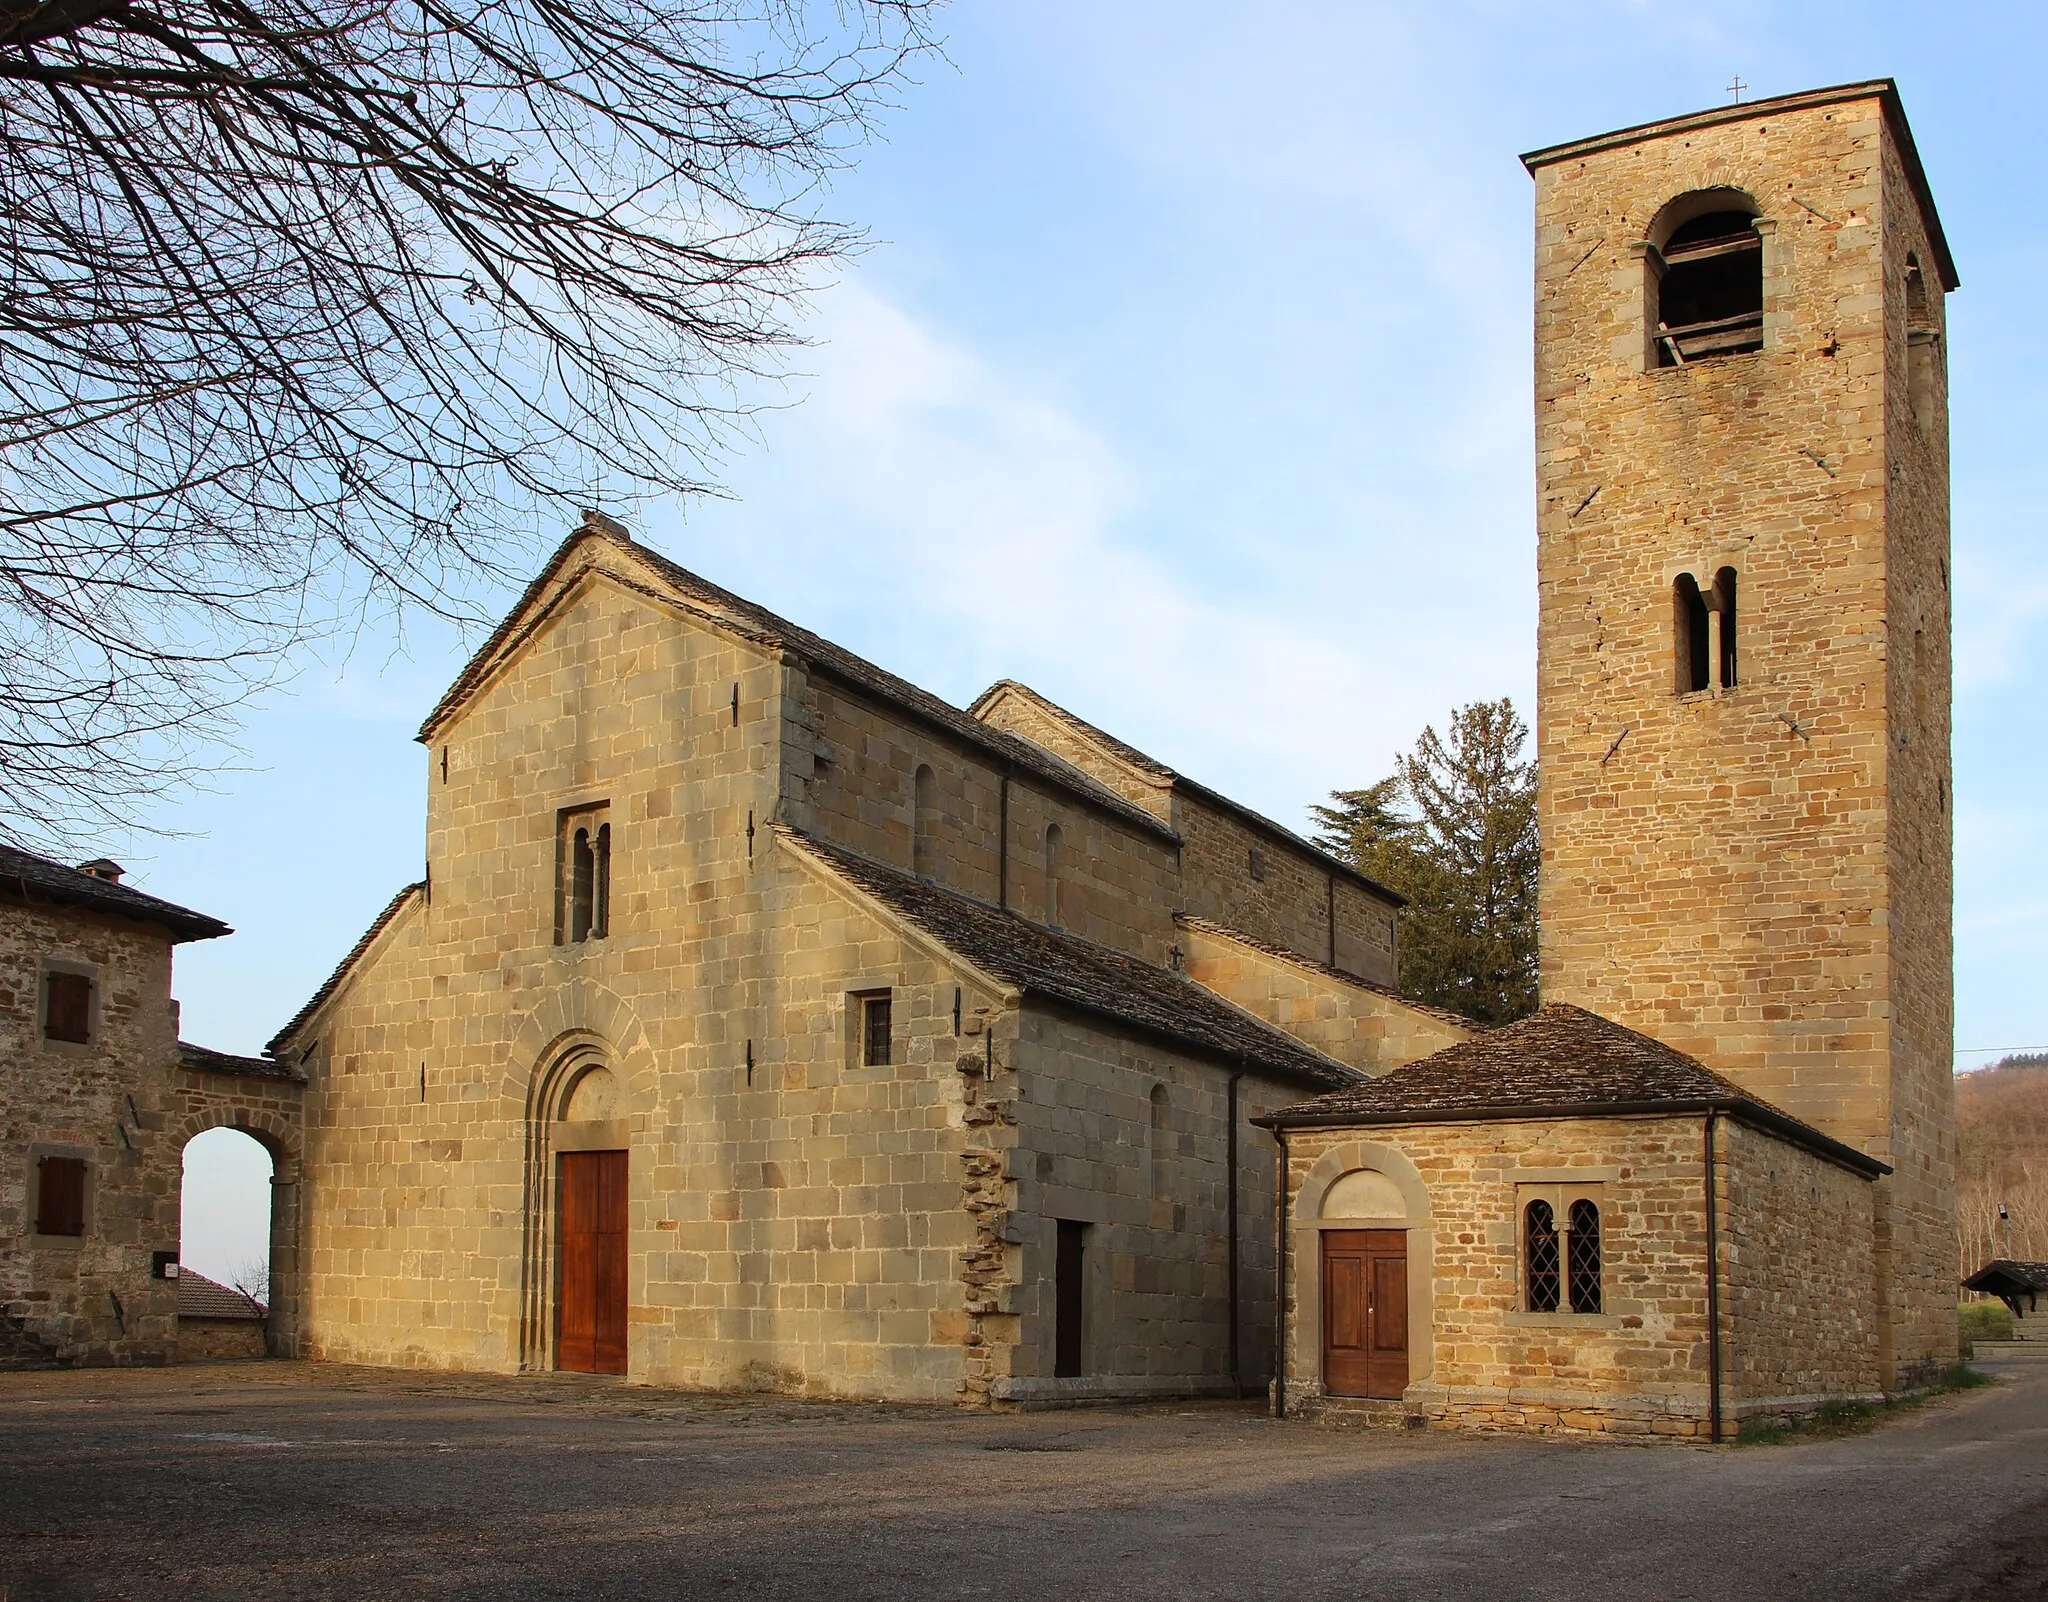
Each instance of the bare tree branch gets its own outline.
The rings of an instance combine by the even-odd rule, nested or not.
[[[814,213],[819,178],[844,155],[927,36],[922,0],[0,0],[0,712],[0,830],[46,846],[141,816],[302,641],[379,605],[418,605],[458,617],[475,582],[518,566],[538,507],[709,488],[710,461],[789,334],[791,304],[853,237]]]

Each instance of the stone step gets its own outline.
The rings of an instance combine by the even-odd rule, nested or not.
[[[2048,1341],[2035,1340],[2017,1341],[1980,1341],[1974,1343],[1972,1361],[1996,1361],[2015,1360],[2048,1362]]]

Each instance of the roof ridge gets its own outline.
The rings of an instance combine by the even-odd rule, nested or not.
[[[187,940],[219,938],[235,932],[223,921],[124,884],[91,873],[0,840],[0,883],[31,906],[40,898],[53,904],[85,907],[134,921],[155,924]]]
[[[298,1011],[266,1044],[265,1051],[275,1054],[344,983],[351,970],[381,933],[394,919],[406,901],[426,888],[426,880],[407,884],[393,896],[355,944],[306,1003]]]
[[[987,725],[933,693],[685,567],[652,548],[634,541],[614,519],[587,513],[586,520],[562,543],[428,714],[415,738],[424,742],[485,679],[519,631],[518,623],[554,582],[578,544],[602,542],[641,565],[687,598],[657,597],[768,649],[789,651],[801,656],[812,670],[848,683],[1020,767],[1149,833],[1180,843],[1171,825],[1131,803],[1079,769],[1026,740]],[[587,569],[638,589],[630,579],[592,562]]]
[[[1276,1025],[1235,1005],[1185,974],[1065,930],[1050,927],[781,822],[772,826],[864,895],[883,899],[896,915],[909,919],[945,951],[1024,994],[1032,994],[1173,1040],[1187,1049],[1255,1065],[1280,1077],[1330,1090],[1356,1082],[1363,1075]]]
[[[1664,1041],[1570,1003],[1552,1001],[1522,1020],[1440,1049],[1367,1082],[1269,1115],[1276,1126],[1358,1123],[1420,1123],[1519,1117],[1589,1117],[1697,1111],[1703,1109],[1746,1110],[1754,1122],[1868,1178],[1890,1170],[1883,1162],[1834,1137]]]
[[[978,719],[985,704],[1000,691],[1013,690],[1025,696],[1085,737],[1100,743],[1114,757],[1163,781],[1168,790],[1184,790],[1309,854],[1330,868],[1398,905],[1407,905],[1407,897],[1378,881],[1309,838],[1249,806],[1173,768],[1106,731],[1020,681],[1008,678],[996,681],[971,704],[970,710]]]

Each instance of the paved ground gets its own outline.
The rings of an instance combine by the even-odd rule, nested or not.
[[[1933,1403],[1865,1436],[1801,1445],[1714,1449],[1318,1430],[1224,1404],[988,1417],[934,1410],[727,1400],[568,1381],[449,1379],[309,1365],[255,1363],[169,1370],[0,1376],[0,1600],[35,1598],[1002,1598],[1214,1598],[1642,1601],[2048,1597],[2048,1364],[2011,1371],[1994,1387]]]

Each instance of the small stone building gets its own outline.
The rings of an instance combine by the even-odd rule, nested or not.
[[[1396,896],[1282,827],[1189,780],[1013,682],[961,710],[665,560],[596,514],[557,553],[423,725],[427,862],[271,1048],[307,1077],[303,1351],[348,1361],[505,1371],[571,1369],[695,1387],[1002,1404],[1263,1390],[1272,1372],[1274,1148],[1249,1119],[1464,1037],[1466,1024],[1393,995]]]
[[[224,1054],[179,1042],[171,980],[175,946],[231,933],[225,924],[125,885],[118,865],[99,859],[76,868],[0,845],[0,1367],[170,1363],[178,1348],[176,1277],[183,1148],[192,1135],[221,1124],[243,1129],[270,1149],[275,1167],[272,1273],[288,1286],[295,1272],[298,1073],[285,1064]]]
[[[1293,1266],[1279,1403],[1289,1414],[1469,1426],[1714,1436],[1745,1415],[1809,1412],[1825,1400],[1878,1396],[1881,1312],[1875,1275],[1873,1185],[1886,1166],[1800,1122],[1676,1050],[1569,1005],[1552,1004],[1532,1018],[1262,1119],[1285,1151],[1287,1204],[1281,1240]]]
[[[263,1357],[266,1353],[266,1308],[255,1298],[183,1266],[177,1274],[177,1360],[182,1362]]]

